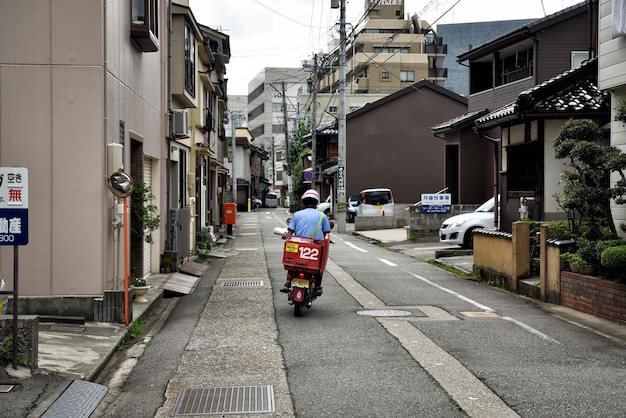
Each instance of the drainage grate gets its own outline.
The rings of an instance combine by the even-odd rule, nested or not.
[[[44,418],[50,418],[89,417],[106,394],[108,390],[108,387],[91,382],[79,380],[74,380],[62,394],[41,417]]]
[[[263,287],[264,283],[263,280],[237,280],[235,281],[226,281],[222,282],[222,287],[229,288],[253,287]]]
[[[185,416],[219,414],[254,413],[270,413],[275,412],[273,385],[261,386],[225,387],[197,389],[183,389],[178,398],[173,414],[173,416]]]

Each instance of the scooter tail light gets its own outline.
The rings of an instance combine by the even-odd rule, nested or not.
[[[303,279],[305,278],[305,274],[303,273],[299,273],[299,279]]]

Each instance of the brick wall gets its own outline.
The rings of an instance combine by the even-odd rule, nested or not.
[[[596,277],[583,275],[571,272],[561,271],[561,281],[560,304],[578,311],[592,315],[615,322],[626,324],[626,285],[604,280]]]

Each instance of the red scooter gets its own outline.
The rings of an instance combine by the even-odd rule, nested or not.
[[[288,276],[287,280],[291,282],[291,289],[288,295],[288,299],[289,303],[294,305],[294,316],[299,317],[302,312],[302,307],[310,308],[314,299],[316,299],[315,292],[316,282],[321,279],[324,272],[327,260],[330,240],[329,232],[322,241],[306,237],[293,236],[286,241],[284,247],[283,260],[283,264]]]

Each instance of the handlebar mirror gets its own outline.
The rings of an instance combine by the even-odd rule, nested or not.
[[[116,197],[123,198],[128,197],[133,191],[134,187],[134,183],[132,178],[126,173],[122,171],[118,171],[110,176],[107,183],[110,190]]]

